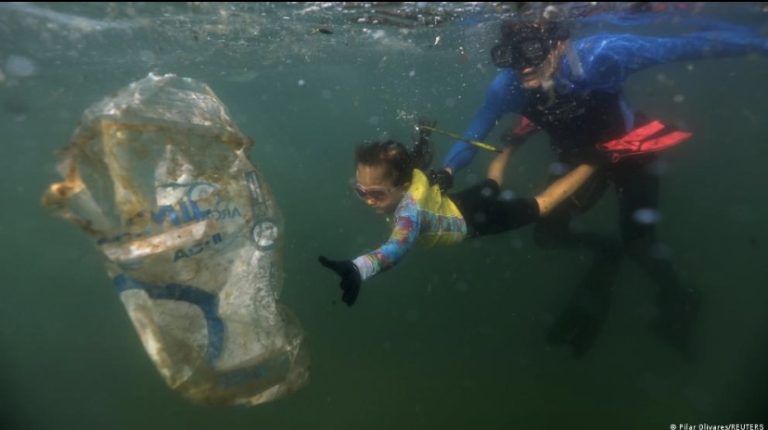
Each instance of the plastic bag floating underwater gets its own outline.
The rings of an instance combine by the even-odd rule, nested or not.
[[[224,105],[206,85],[184,77],[150,75],[87,109],[70,145],[62,151],[59,167],[65,181],[50,185],[42,204],[79,227],[92,237],[106,259],[106,269],[148,353],[169,386],[194,402],[210,404],[259,404],[300,388],[308,379],[309,360],[303,333],[297,320],[278,301],[282,280],[281,251],[283,226],[281,216],[264,178],[246,156],[251,142],[230,119]]]

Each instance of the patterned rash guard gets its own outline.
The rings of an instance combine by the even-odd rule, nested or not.
[[[395,210],[393,232],[385,243],[373,251],[357,257],[353,261],[363,280],[370,278],[379,272],[390,268],[397,264],[415,243],[422,246],[447,245],[457,243],[464,239],[467,233],[467,227],[463,217],[453,202],[441,193],[437,185],[430,187],[427,177],[419,170],[414,170],[411,186]]]
[[[679,61],[742,55],[752,52],[768,53],[768,39],[752,30],[728,25],[721,25],[716,30],[703,31],[678,37],[656,37],[627,34],[599,34],[573,41],[570,54],[563,56],[554,78],[554,87],[561,93],[582,94],[599,93],[616,95],[625,134],[634,128],[634,115],[624,99],[622,92],[625,80],[633,73],[652,66]],[[517,73],[510,69],[504,69],[498,73],[488,90],[484,101],[464,135],[465,139],[484,140],[502,116],[508,113],[524,114],[536,92],[522,88]],[[450,168],[455,172],[467,166],[474,157],[478,148],[461,141],[456,141],[444,160],[444,166]],[[596,124],[584,124],[591,127]]]

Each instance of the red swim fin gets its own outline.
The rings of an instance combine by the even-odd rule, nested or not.
[[[627,156],[660,151],[667,149],[680,143],[691,137],[692,133],[676,131],[663,132],[666,126],[658,121],[653,121],[645,125],[637,128],[621,138],[604,143],[596,145],[599,150],[609,153],[614,163]]]

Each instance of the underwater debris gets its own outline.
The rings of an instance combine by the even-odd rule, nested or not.
[[[225,106],[205,84],[187,78],[152,74],[87,109],[70,144],[61,154],[60,171],[65,180],[51,185],[42,204],[63,218],[81,227],[93,240],[105,257],[105,266],[145,348],[168,386],[197,403],[254,405],[280,397],[301,387],[308,379],[308,356],[300,324],[278,300],[282,284],[282,218],[266,181],[247,155],[251,142],[230,119]]]

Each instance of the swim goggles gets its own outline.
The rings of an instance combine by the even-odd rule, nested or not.
[[[374,186],[366,187],[360,184],[356,184],[354,188],[356,195],[362,200],[371,200],[379,202],[386,200],[392,192],[391,188],[380,186]]]
[[[538,66],[544,62],[551,51],[553,46],[551,40],[540,38],[528,38],[506,40],[494,46],[491,51],[491,56],[495,65],[500,68],[511,68],[520,71],[530,67],[534,67]]]

